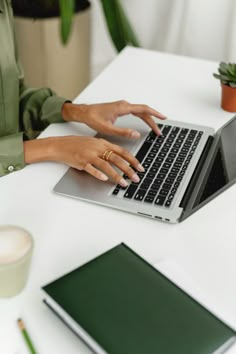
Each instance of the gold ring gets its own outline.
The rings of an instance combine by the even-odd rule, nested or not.
[[[108,161],[109,159],[109,158],[113,152],[112,150],[106,150],[103,155],[102,158],[103,160]]]

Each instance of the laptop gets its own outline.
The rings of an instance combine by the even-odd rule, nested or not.
[[[112,181],[105,183],[96,179],[85,172],[70,168],[56,185],[54,189],[56,193],[128,212],[171,223],[177,223],[182,221],[234,183],[236,179],[236,115],[216,132],[210,127],[192,124],[171,120],[160,121],[159,125],[163,134],[159,137],[139,120],[130,115],[126,117],[125,124],[140,131],[142,137],[137,141],[131,141],[127,139],[118,137],[103,137],[113,143],[118,144],[131,151],[145,168],[145,172],[137,172],[140,178],[140,183],[135,183],[129,180],[127,176],[123,176],[129,183],[128,187],[124,188],[119,185],[115,185]]]

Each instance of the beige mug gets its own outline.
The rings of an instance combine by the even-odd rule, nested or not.
[[[5,225],[0,227],[0,297],[11,297],[18,294],[22,290],[26,284],[30,266],[33,248],[33,239],[30,233],[24,229],[18,226],[12,225]]]

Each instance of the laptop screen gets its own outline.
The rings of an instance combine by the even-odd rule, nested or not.
[[[236,119],[234,119],[222,129],[220,137],[214,157],[212,161],[206,181],[200,197],[195,205],[196,206],[202,203],[207,199],[214,196],[215,194],[228,185],[232,184],[232,183],[236,178]]]

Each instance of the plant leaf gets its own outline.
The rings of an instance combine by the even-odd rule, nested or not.
[[[227,75],[227,70],[226,69],[218,68],[219,73],[225,75]]]
[[[74,13],[75,5],[75,0],[59,0],[60,11],[61,21],[61,26],[60,31],[61,29],[61,35],[62,41],[64,45],[67,43],[72,27],[72,22]]]
[[[229,63],[228,69],[229,73],[233,76],[235,76],[235,64]]]
[[[226,73],[228,70],[228,64],[224,62],[221,62],[219,66],[219,68],[222,72]]]
[[[128,44],[131,44],[135,46],[139,46],[137,38],[131,26],[119,1],[120,0],[101,0],[102,5],[107,25],[110,35],[117,50],[120,51]]]
[[[216,78],[221,80],[221,75],[214,73],[213,72],[213,76]]]

